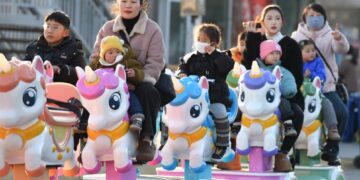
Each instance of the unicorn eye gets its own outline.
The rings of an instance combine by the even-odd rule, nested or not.
[[[266,100],[270,103],[272,103],[274,101],[275,97],[275,91],[273,88],[269,90],[268,91],[266,95]]]
[[[34,105],[36,100],[37,92],[35,88],[33,87],[29,88],[28,88],[24,91],[23,98],[23,102],[26,106],[30,107]]]
[[[190,112],[191,117],[196,118],[200,115],[201,109],[201,105],[195,105],[191,107]]]
[[[116,92],[112,94],[109,100],[109,107],[114,110],[120,109],[119,108],[120,106],[121,96],[119,92]]]
[[[315,111],[316,107],[316,100],[314,99],[312,99],[308,106],[308,110],[311,114],[312,113]]]
[[[240,99],[243,103],[245,99],[245,95],[244,91],[242,91],[240,97]]]

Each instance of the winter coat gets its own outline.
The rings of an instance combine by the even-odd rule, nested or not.
[[[321,57],[316,57],[314,60],[310,61],[304,63],[303,69],[303,73],[305,73],[305,72],[308,68],[310,72],[310,79],[312,80],[317,76],[319,77],[322,83],[324,83],[326,80],[326,75],[325,66],[323,60],[322,61]]]
[[[336,79],[338,79],[338,68],[335,57],[335,53],[346,53],[349,49],[349,44],[345,36],[341,33],[341,40],[336,41],[331,34],[332,30],[327,21],[324,26],[320,31],[312,32],[308,29],[306,24],[302,22],[303,23],[299,23],[298,28],[295,32],[293,32],[291,37],[295,39],[298,42],[305,39],[312,39],[323,55],[326,61],[330,66]],[[336,83],[328,67],[326,67],[326,75],[327,79],[325,82],[323,90],[325,93],[328,92],[335,91]]]
[[[120,37],[119,31],[122,30],[130,41],[130,45],[136,56],[138,61],[143,65],[144,69],[144,81],[149,82],[155,84],[159,77],[162,70],[165,66],[164,53],[164,45],[163,36],[159,26],[155,22],[148,18],[148,15],[142,10],[139,19],[128,36],[126,29],[122,21],[121,15],[116,17],[116,18],[105,23],[99,31],[94,45],[94,49],[91,57],[91,61],[99,59],[100,43],[103,38],[110,35],[115,35]]]
[[[272,65],[266,65],[262,60],[258,59],[257,60],[259,67],[265,70],[267,70],[271,72],[275,69],[276,66],[279,66],[282,75],[281,77],[280,86],[281,96],[282,96],[288,99],[294,97],[297,93],[297,89],[295,79],[291,72],[282,66],[281,65],[281,61],[279,61],[276,63]]]
[[[304,106],[304,99],[301,93],[300,89],[302,85],[303,81],[303,75],[302,71],[303,69],[303,65],[302,54],[299,46],[297,42],[288,36],[284,36],[278,43],[282,49],[282,54],[280,58],[282,66],[288,70],[292,73],[295,79],[297,88],[297,94],[292,98],[288,100],[299,105],[303,110]],[[260,33],[248,32],[245,42],[246,46],[244,53],[244,59],[241,63],[248,69],[250,69],[252,61],[260,57],[260,46],[261,42],[267,40],[265,35],[261,35]]]
[[[123,65],[125,69],[134,69],[135,73],[135,76],[133,77],[127,77],[127,82],[136,86],[144,80],[144,68],[142,64],[137,60],[135,55],[131,48],[127,47],[126,48],[126,52],[122,60],[121,61],[109,67],[110,66],[102,66],[104,65],[100,64],[99,59],[97,60],[95,60],[90,63],[90,67],[93,69],[105,68],[109,68],[112,67],[114,70],[118,64],[119,64]]]
[[[30,43],[26,49],[26,52],[24,60],[32,61],[35,55],[39,55],[44,61],[46,60],[50,61],[52,65],[60,66],[60,74],[54,73],[54,82],[66,82],[75,85],[78,79],[76,72],[75,67],[78,66],[85,68],[85,60],[83,56],[82,46],[81,41],[71,37],[65,37],[62,42],[58,45],[54,47],[49,47],[47,41],[42,34],[38,39]]]
[[[205,76],[209,81],[209,95],[211,103],[221,103],[229,106],[229,102],[228,98],[229,94],[229,90],[226,81],[226,77],[229,72],[234,66],[234,61],[228,56],[224,53],[216,50],[211,54],[201,54],[197,52],[193,52],[185,55],[185,56],[180,58],[179,73],[180,74],[182,73],[188,75],[196,75],[200,77]],[[213,83],[212,80],[216,80]]]

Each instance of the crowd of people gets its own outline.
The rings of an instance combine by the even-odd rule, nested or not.
[[[284,172],[292,171],[295,161],[289,158],[288,154],[300,133],[303,123],[304,99],[301,92],[301,87],[305,77],[313,80],[316,76],[320,77],[324,96],[322,106],[327,109],[324,114],[325,124],[329,132],[321,159],[328,161],[329,165],[339,165],[339,143],[348,115],[347,108],[336,92],[335,86],[339,78],[339,72],[335,57],[336,53],[348,53],[350,44],[341,32],[338,25],[333,29],[329,25],[325,9],[319,4],[313,3],[305,7],[302,17],[303,21],[298,24],[298,28],[289,36],[282,34],[281,30],[284,24],[284,15],[282,9],[277,5],[269,5],[264,8],[256,21],[243,22],[243,31],[238,36],[238,41],[236,47],[226,50],[220,50],[221,38],[221,31],[218,25],[204,22],[194,29],[193,44],[194,50],[180,57],[178,73],[179,78],[192,75],[205,76],[210,82],[209,86],[210,110],[213,116],[216,129],[215,150],[212,156],[213,161],[218,162],[229,148],[230,132],[230,124],[225,110],[231,102],[225,96],[228,92],[226,77],[236,63],[244,65],[248,70],[254,60],[258,62],[261,68],[271,70],[276,66],[281,66],[281,71],[283,75],[281,82],[281,102],[279,107],[285,132],[279,152],[275,158],[275,171]],[[116,14],[115,18],[105,23],[98,32],[90,60],[90,66],[94,69],[105,68],[112,72],[117,64],[122,64],[126,69],[131,105],[129,109],[131,129],[138,134],[139,142],[137,160],[144,162],[152,160],[156,149],[153,143],[153,139],[156,132],[156,121],[160,105],[160,93],[154,86],[165,66],[165,48],[163,35],[158,24],[149,18],[146,11],[147,5],[147,0],[116,0],[113,9]],[[70,30],[70,18],[64,12],[56,11],[46,16],[44,20],[44,33],[27,47],[25,60],[31,61],[36,54],[47,60],[53,64],[55,82],[67,82],[75,85],[77,80],[75,66],[85,67],[85,60],[83,55],[81,42],[72,36]],[[231,131],[241,128],[235,122]],[[346,70],[340,69],[340,74],[345,76]]]

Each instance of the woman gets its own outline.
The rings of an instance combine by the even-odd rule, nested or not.
[[[101,40],[106,36],[113,35],[121,37],[125,42],[128,41],[136,55],[138,60],[144,67],[144,72],[145,74],[144,81],[137,86],[135,92],[139,99],[143,107],[145,118],[142,127],[138,149],[137,162],[146,162],[152,160],[156,149],[152,142],[156,129],[156,119],[160,106],[160,97],[159,92],[155,89],[154,85],[157,81],[161,72],[165,65],[164,58],[164,44],[162,32],[157,24],[148,17],[146,10],[147,0],[117,0],[114,7],[119,10],[116,18],[105,23],[98,33],[93,52],[91,56],[92,60],[99,58],[99,48]]]
[[[332,30],[328,23],[325,9],[319,4],[314,3],[310,4],[304,9],[302,18],[303,22],[299,23],[297,31],[293,32],[292,37],[298,42],[305,39],[312,39],[315,43],[320,52],[324,57],[326,59],[322,59],[330,65],[330,70],[326,65],[326,75],[327,79],[324,85],[323,91],[325,96],[331,101],[334,107],[336,115],[338,122],[340,136],[347,121],[348,115],[347,108],[340,98],[336,92],[336,80],[338,80],[338,67],[336,63],[335,57],[335,53],[344,53],[348,52],[349,48],[349,44],[346,38],[339,30],[338,24],[335,29],[336,30]],[[322,158],[324,160],[328,160],[330,165],[339,165],[340,163],[338,160],[337,156],[339,149],[338,144],[339,143],[327,140],[327,144],[324,151]],[[332,72],[336,78],[333,77]]]
[[[247,32],[246,43],[246,48],[244,52],[244,59],[243,64],[248,70],[251,66],[252,61],[259,57],[260,53],[260,43],[268,39],[271,39],[277,42],[282,48],[281,62],[282,66],[289,70],[294,75],[297,87],[297,93],[294,97],[290,99],[291,105],[289,106],[280,106],[283,119],[289,119],[285,117],[292,117],[293,125],[298,135],[292,136],[285,136],[279,152],[275,158],[275,162],[274,171],[283,172],[288,172],[293,170],[292,165],[287,155],[290,150],[293,146],[301,130],[303,122],[303,108],[304,100],[300,90],[303,81],[302,68],[303,64],[301,51],[296,41],[289,37],[282,35],[280,31],[284,22],[284,17],[281,8],[277,5],[268,5],[262,10],[260,18],[261,25],[265,31],[265,36],[256,31],[256,23],[252,21],[244,23],[244,27]],[[290,113],[284,113],[286,112],[292,112]],[[287,128],[285,123],[284,126]]]

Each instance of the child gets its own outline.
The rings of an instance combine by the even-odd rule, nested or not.
[[[143,81],[144,77],[144,72],[143,67],[140,62],[136,60],[136,56],[129,47],[124,45],[124,41],[113,35],[112,36],[108,36],[102,39],[100,46],[100,50],[99,59],[91,62],[90,66],[92,69],[107,68],[114,70],[117,64],[121,64],[125,67],[127,75],[127,80],[128,86],[130,90],[130,105],[129,109],[130,121],[130,129],[138,134],[141,132],[144,116],[142,107],[137,97],[134,92],[136,85]]]
[[[303,40],[299,42],[300,49],[301,48],[304,65],[303,68],[304,77],[306,77],[312,80],[317,76],[319,77],[323,85],[326,79],[326,74],[325,67],[323,61],[320,57],[316,56],[316,51],[314,42],[311,40]],[[328,131],[328,139],[335,141],[339,141],[341,137],[340,136],[338,132],[336,116],[334,108],[332,104],[329,100],[329,99],[324,96],[322,100],[322,113],[325,125],[327,127]]]
[[[26,48],[26,52],[24,60],[32,61],[34,56],[38,55],[44,60],[49,60],[53,66],[54,72],[54,82],[66,82],[75,85],[77,81],[77,77],[75,69],[76,66],[85,67],[85,60],[83,56],[82,45],[80,41],[70,36],[70,18],[63,12],[59,11],[55,11],[47,15],[44,20],[44,30],[43,34],[38,39],[34,41]]]
[[[326,73],[324,64],[321,58],[321,57],[316,56],[316,51],[313,40],[303,40],[299,42],[300,49],[301,48],[303,60],[303,71],[304,77],[310,78],[312,80],[317,76],[319,77],[323,85],[326,79]]]
[[[245,42],[246,32],[242,32],[238,34],[237,41],[237,46],[230,49],[224,52],[228,53],[226,54],[229,56],[237,63],[241,64],[241,63],[243,59],[243,53],[245,49]]]
[[[209,81],[210,111],[213,115],[216,129],[216,148],[212,157],[212,161],[219,162],[227,151],[230,150],[229,145],[229,121],[227,115],[225,104],[229,104],[228,95],[228,87],[225,80],[227,75],[232,68],[234,64],[233,60],[224,53],[217,50],[221,40],[221,33],[219,27],[214,24],[202,24],[194,29],[194,46],[197,51],[187,54],[181,58],[179,68],[179,77],[183,77],[191,75],[205,76]]]
[[[281,66],[280,56],[281,57],[282,50],[279,44],[272,40],[265,40],[260,45],[260,56],[261,60],[257,60],[260,67],[267,70],[272,71],[276,66],[280,66],[281,71],[282,75],[281,81],[281,85],[280,89],[282,98],[279,107],[281,113],[285,131],[285,136],[295,136],[298,134],[294,128],[292,120],[293,113],[290,103],[287,99],[289,99],[295,96],[297,92],[296,84],[295,79],[291,72],[285,68]]]

